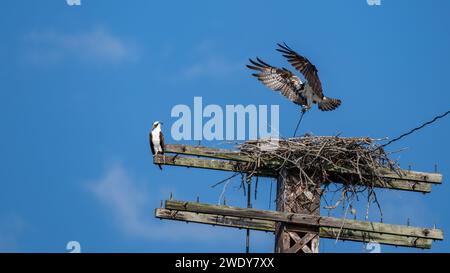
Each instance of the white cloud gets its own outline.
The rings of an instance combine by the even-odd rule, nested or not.
[[[141,183],[134,179],[130,175],[121,164],[116,164],[109,168],[100,179],[89,182],[88,188],[95,197],[108,211],[113,218],[114,223],[121,231],[125,235],[140,240],[155,241],[159,240],[180,242],[207,241],[216,243],[222,240],[232,239],[232,234],[218,229],[213,230],[209,227],[201,225],[191,224],[187,225],[180,222],[164,221],[156,220],[153,215],[154,208],[151,204],[160,204],[156,200],[152,200],[149,186],[143,186],[149,183]]]
[[[243,68],[244,64],[233,59],[227,58],[220,53],[223,51],[216,48],[220,48],[217,43],[211,40],[204,40],[195,45],[186,52],[185,55],[194,57],[195,61],[190,64],[184,66],[180,71],[181,77],[185,79],[192,79],[206,77],[225,77],[229,76]]]
[[[228,76],[242,67],[242,63],[234,62],[229,61],[222,57],[216,56],[212,56],[186,67],[180,74],[185,78],[190,79],[202,77],[215,77]]]
[[[106,29],[101,27],[97,27],[90,30],[76,33],[63,33],[52,30],[42,31],[36,31],[26,34],[24,41],[26,59],[31,62],[39,64],[51,64],[74,59],[85,62],[90,62],[114,64],[129,61],[133,61],[137,59],[137,49],[135,45],[116,36]]]

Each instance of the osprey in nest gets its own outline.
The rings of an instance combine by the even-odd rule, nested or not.
[[[275,91],[279,91],[290,100],[297,104],[302,106],[302,112],[305,112],[312,107],[313,102],[318,104],[318,108],[323,111],[330,111],[336,109],[342,102],[338,99],[329,98],[323,95],[323,91],[317,68],[306,58],[297,53],[284,43],[284,45],[278,44],[279,48],[276,50],[281,52],[291,65],[304,76],[307,82],[303,83],[301,79],[288,69],[274,67],[264,62],[260,59],[256,57],[256,61],[250,59],[251,65],[246,65],[249,68],[260,72],[251,75],[256,77],[265,85]]]

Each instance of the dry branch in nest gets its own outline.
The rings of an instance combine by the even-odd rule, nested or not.
[[[246,172],[255,173],[256,169],[276,167],[279,171],[283,169],[298,172],[299,183],[311,189],[323,187],[322,196],[332,181],[342,183],[340,190],[341,196],[335,205],[327,207],[331,209],[337,207],[341,201],[358,199],[358,194],[367,191],[368,201],[377,202],[374,190],[375,182],[386,183],[379,172],[383,167],[398,172],[398,165],[390,159],[376,139],[366,138],[346,138],[334,136],[330,137],[319,137],[310,136],[304,137],[278,140],[274,141],[269,139],[245,142],[239,146],[240,152],[252,159],[246,166]]]

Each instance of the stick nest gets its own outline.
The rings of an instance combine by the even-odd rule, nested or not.
[[[350,196],[354,197],[358,193],[368,189],[370,195],[374,194],[373,190],[375,182],[385,183],[379,172],[383,167],[395,171],[399,170],[397,164],[391,160],[376,139],[366,138],[355,138],[306,136],[298,138],[278,140],[267,140],[247,141],[239,146],[240,152],[253,160],[248,164],[245,171],[254,174],[257,169],[276,167],[278,171],[285,170],[298,172],[299,182],[303,185],[311,188],[327,187],[332,182],[339,182],[342,186],[342,197],[337,204]]]

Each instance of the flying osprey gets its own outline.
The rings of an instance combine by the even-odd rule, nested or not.
[[[162,154],[164,154],[164,136],[161,130],[161,125],[163,124],[158,121],[154,121],[152,129],[149,135],[150,144],[151,150],[153,155]],[[161,170],[163,170],[162,169],[161,165],[158,165]]]
[[[302,111],[305,112],[312,107],[312,103],[317,103],[320,110],[325,111],[335,110],[342,102],[338,99],[328,98],[323,95],[322,85],[318,75],[318,70],[308,59],[300,55],[294,51],[284,43],[284,45],[278,44],[279,48],[276,50],[280,52],[286,57],[289,63],[304,76],[307,82],[303,83],[301,79],[288,69],[274,67],[264,62],[260,59],[256,57],[256,61],[250,59],[251,65],[247,65],[248,68],[261,72],[260,73],[251,74],[256,77],[265,85],[275,91],[279,91],[290,100],[297,104],[302,106]]]

